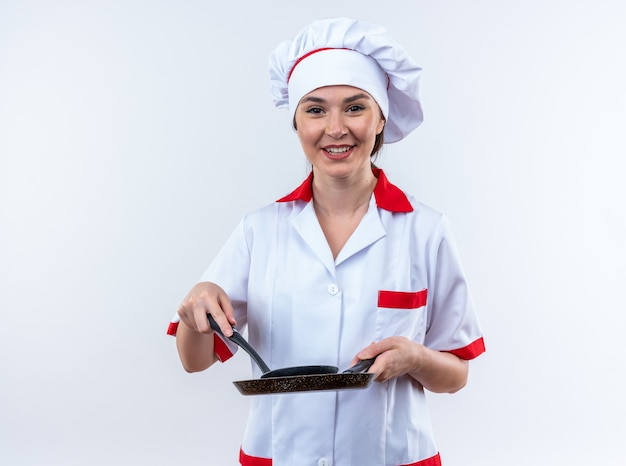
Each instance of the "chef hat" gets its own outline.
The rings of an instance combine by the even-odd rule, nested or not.
[[[316,21],[300,31],[293,40],[281,42],[270,55],[269,66],[272,97],[277,108],[289,108],[292,119],[302,96],[320,87],[332,85],[349,85],[365,90],[376,100],[385,117],[384,143],[397,142],[416,128],[423,120],[420,98],[420,85],[421,69],[383,27],[373,24],[349,18],[335,18]]]

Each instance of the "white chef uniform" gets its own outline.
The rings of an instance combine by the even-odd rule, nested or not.
[[[312,175],[290,195],[245,217],[235,230],[201,279],[219,284],[231,298],[240,331],[248,327],[248,340],[271,368],[323,364],[347,368],[355,354],[373,342],[392,336],[404,336],[435,350],[450,352],[468,361],[485,350],[479,325],[448,222],[443,215],[405,195],[400,189],[389,183],[382,170],[373,169],[378,181],[367,213],[335,260],[314,213],[311,187]],[[241,460],[244,466],[299,466],[404,465],[437,466],[441,464],[433,438],[423,387],[407,374],[382,383],[373,383],[368,389],[255,396],[250,398],[250,413],[242,445]],[[216,337],[216,352],[223,362],[232,356],[237,347]],[[177,316],[170,325],[170,333],[175,334],[177,322]],[[253,377],[261,376],[259,369],[252,364]]]
[[[272,368],[324,364],[346,369],[355,355],[372,342],[391,336],[404,336],[435,350],[451,352],[464,359],[472,359],[485,351],[482,335],[447,220],[441,214],[417,202],[389,183],[382,170],[373,170],[378,179],[368,211],[335,260],[313,210],[311,176],[291,194],[244,217],[201,279],[219,284],[231,298],[240,331],[247,327],[249,341]],[[441,462],[434,442],[423,387],[407,374],[365,389],[255,396],[250,398],[250,413],[240,452],[242,466],[440,466]],[[271,92],[276,107],[289,109],[292,118],[302,96],[317,88],[330,85],[350,85],[367,91],[377,103],[385,119],[384,144],[399,141],[418,126],[423,118],[419,94],[421,69],[404,50],[381,26],[349,18],[331,18],[311,23],[290,40],[280,43],[269,57]],[[238,347],[216,335],[215,352],[223,362],[232,356]],[[175,334],[177,315],[168,329]],[[253,377],[260,377],[259,369],[252,364]]]

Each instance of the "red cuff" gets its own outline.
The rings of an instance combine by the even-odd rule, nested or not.
[[[180,322],[170,322],[166,333],[169,335],[174,336],[176,336],[177,331],[179,323]]]
[[[239,459],[241,466],[272,466],[272,458],[264,458],[249,456],[244,453],[242,449],[240,449]]]
[[[470,344],[465,347],[458,349],[452,350],[446,351],[451,353],[464,360],[470,360],[475,358],[486,351],[484,341],[482,336]]]
[[[231,358],[233,354],[228,347],[224,341],[219,337],[216,332],[214,335],[214,351],[218,358],[222,363],[226,361]]]
[[[406,465],[400,465],[403,466],[442,466],[442,465],[439,452],[436,455],[430,458]]]

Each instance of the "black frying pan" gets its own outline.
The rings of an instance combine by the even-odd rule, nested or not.
[[[271,370],[260,356],[233,326],[233,335],[227,338],[235,343],[248,353],[263,373],[260,379],[237,381],[233,382],[240,392],[244,395],[252,395],[306,391],[352,389],[367,388],[373,379],[374,374],[366,372],[373,363],[375,358],[363,360],[340,374],[336,366],[317,365],[297,366]],[[219,326],[212,316],[208,314],[209,323],[212,329],[224,336]]]

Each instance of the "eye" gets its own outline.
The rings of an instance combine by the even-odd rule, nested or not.
[[[366,108],[362,105],[358,104],[356,104],[349,106],[347,109],[347,111],[352,113],[361,111],[365,109]]]
[[[315,106],[313,106],[306,109],[305,112],[311,114],[321,114],[323,111],[321,107]]]

